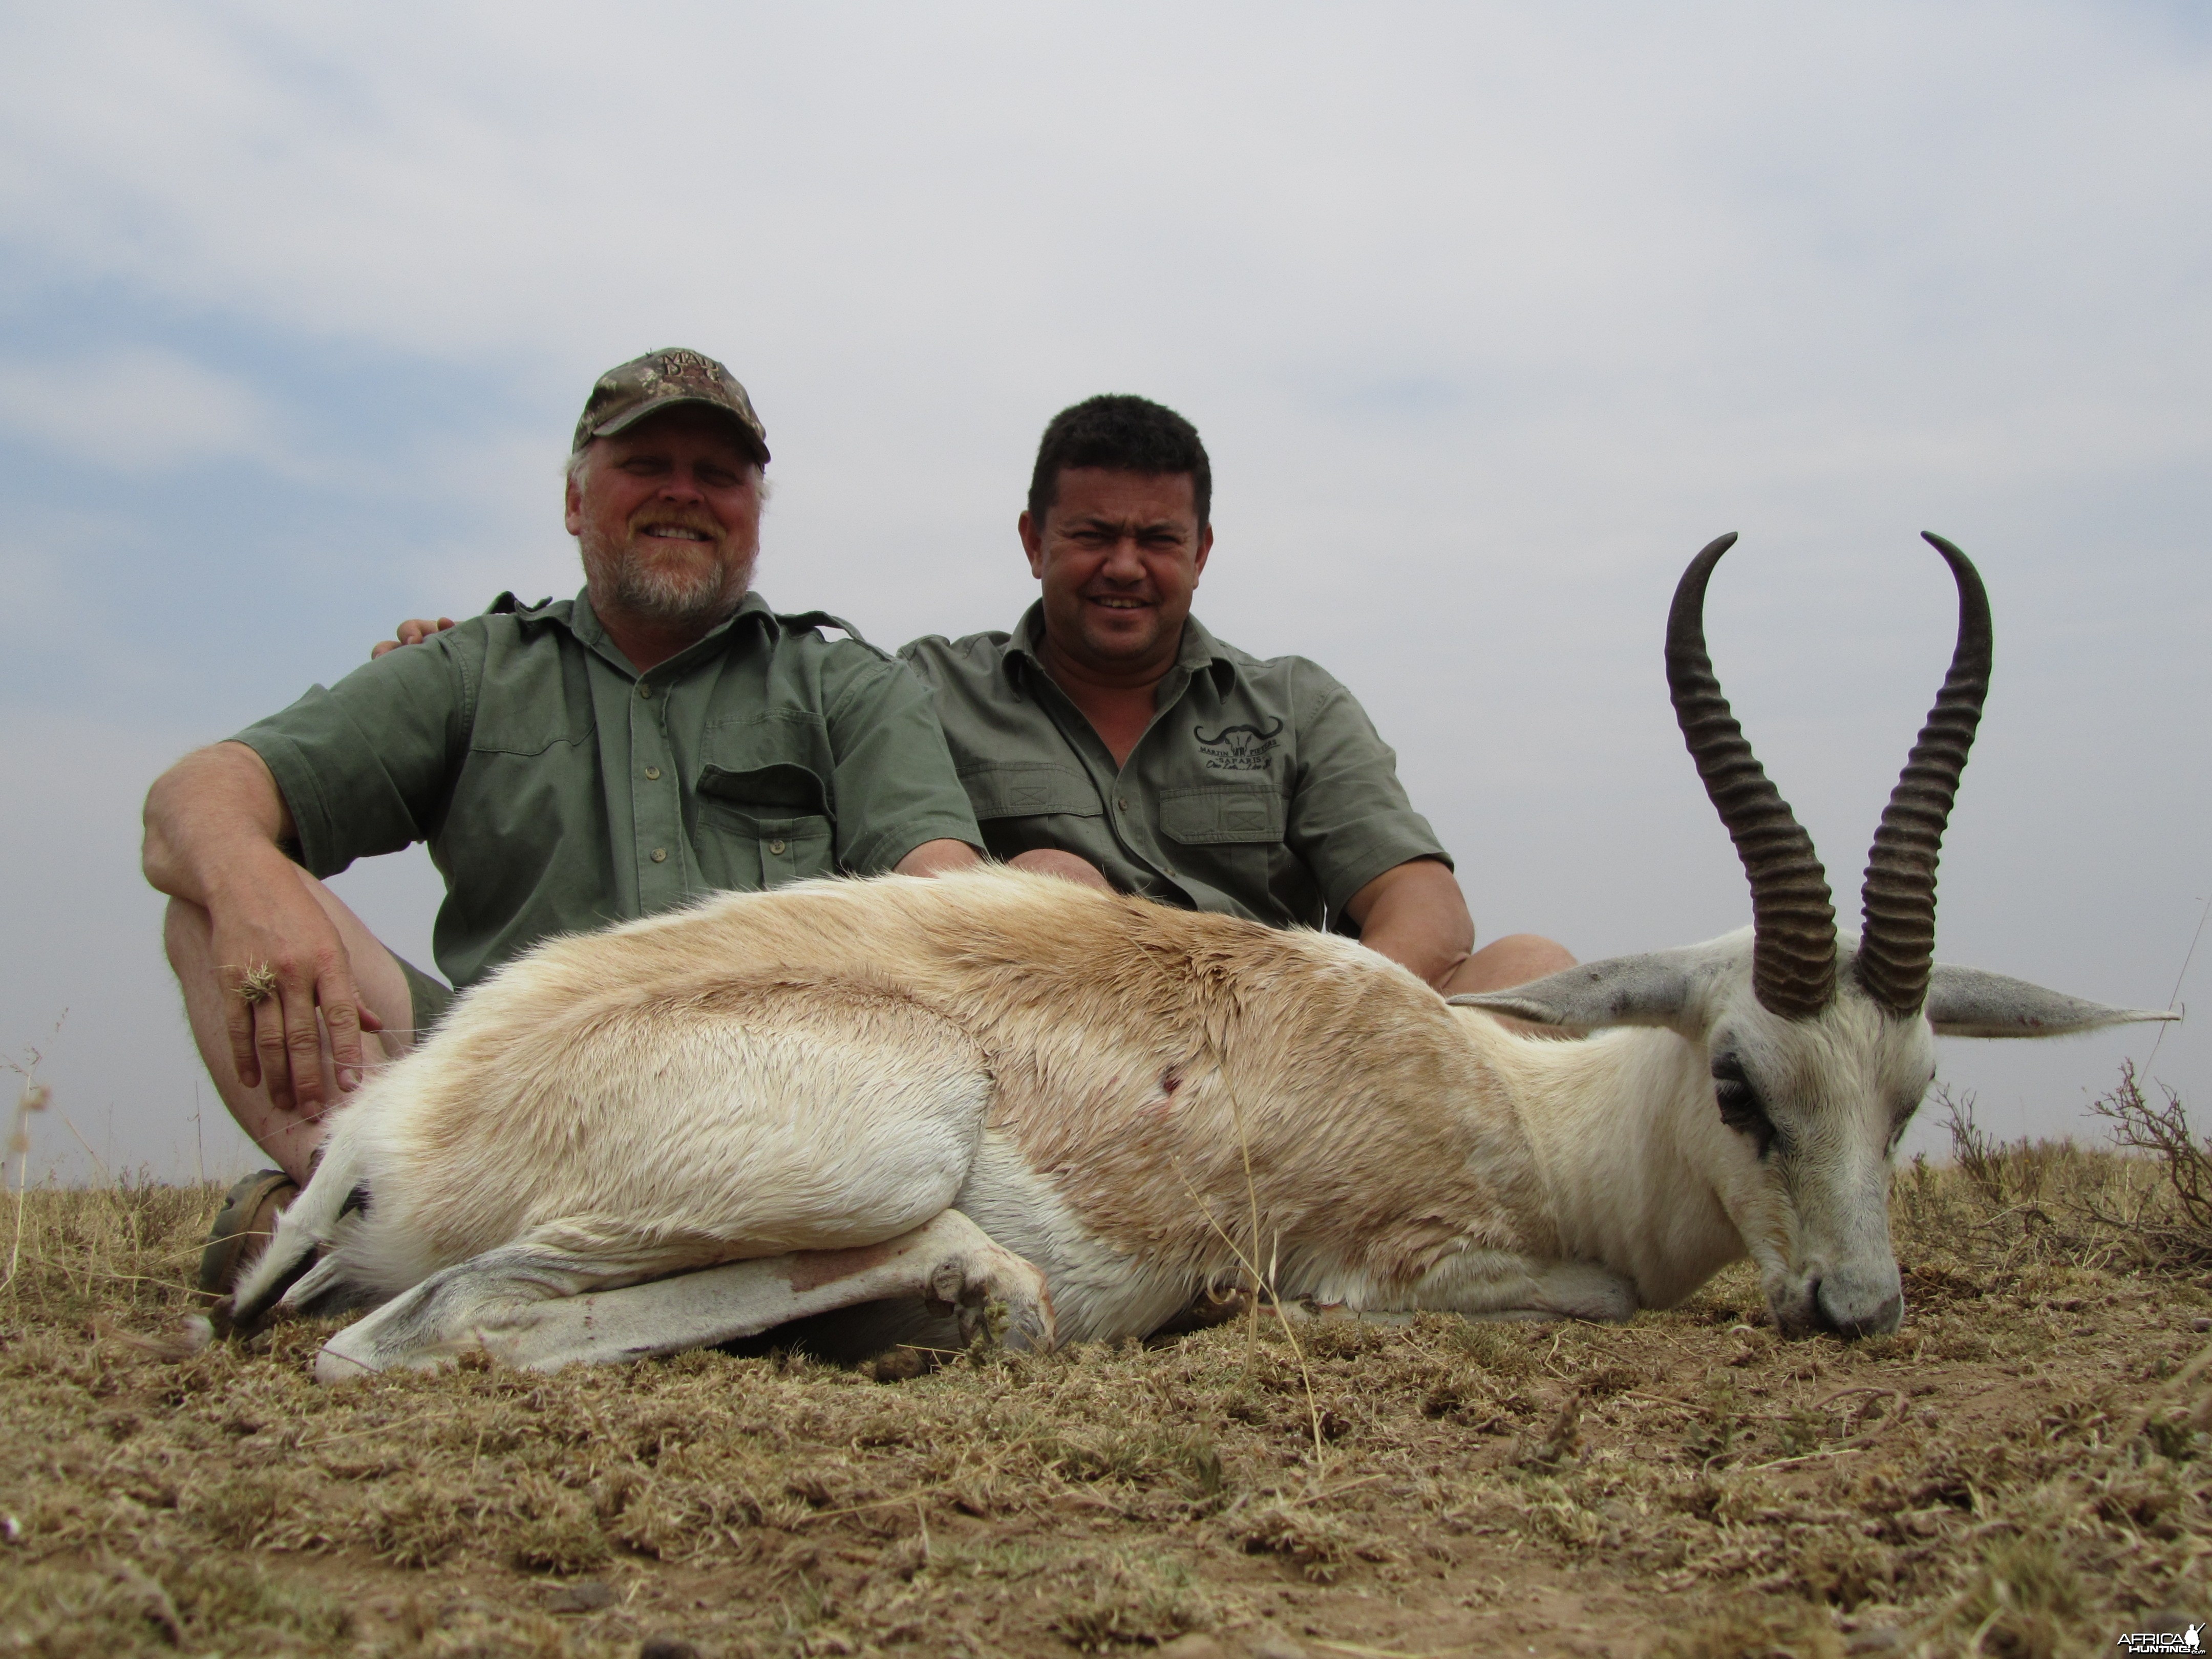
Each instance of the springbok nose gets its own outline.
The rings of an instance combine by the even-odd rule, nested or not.
[[[1893,1333],[1901,1324],[1903,1304],[1900,1292],[1893,1290],[1877,1304],[1869,1306],[1867,1297],[1850,1295],[1845,1288],[1824,1279],[1813,1286],[1812,1308],[1816,1328],[1850,1341]]]

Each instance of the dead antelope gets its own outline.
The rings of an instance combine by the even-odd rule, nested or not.
[[[237,1321],[343,1296],[382,1304],[323,1349],[319,1376],[435,1363],[470,1349],[532,1368],[662,1353],[751,1335],[816,1315],[816,1337],[852,1352],[903,1341],[955,1346],[995,1302],[1013,1345],[1144,1336],[1255,1260],[1272,1264],[1276,1294],[1358,1310],[1616,1319],[1675,1303],[1747,1252],[1783,1329],[1857,1336],[1895,1329],[1903,1309],[1886,1212],[1893,1148],[1935,1073],[1935,1036],[2042,1036],[2170,1015],[2109,1008],[1931,958],[1937,849],[1987,689],[1992,635],[1981,580],[1958,550],[1931,536],[1958,582],[1960,628],[1949,675],[1874,838],[1860,937],[1840,936],[1814,846],[1754,758],[1712,675],[1701,624],[1706,581],[1733,536],[1703,550],[1678,586],[1666,637],[1669,685],[1688,747],[1750,878],[1753,926],[1698,946],[1595,963],[1452,1008],[1407,971],[1344,939],[1174,909],[1002,869],[945,878],[812,882],[545,944],[467,995],[424,1046],[379,1076],[337,1116],[319,1170],[236,1296]],[[1566,1042],[1516,1034],[1498,1014],[1597,1035]]]

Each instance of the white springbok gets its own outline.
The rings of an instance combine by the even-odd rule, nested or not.
[[[853,1353],[893,1342],[957,1346],[996,1303],[1012,1345],[1145,1336],[1255,1261],[1271,1264],[1277,1294],[1352,1309],[1614,1320],[1679,1300],[1748,1252],[1782,1329],[1856,1336],[1895,1329],[1903,1310],[1887,1212],[1893,1148],[1935,1073],[1935,1036],[2042,1036],[2170,1015],[2108,1008],[1932,958],[1936,855],[1988,683],[1991,633],[1982,583],[1964,556],[1936,537],[1961,595],[1952,670],[1880,825],[1864,887],[1864,933],[1841,939],[1813,845],[1755,761],[1712,676],[1701,626],[1705,584],[1732,535],[1703,550],[1677,588],[1666,642],[1670,686],[1688,745],[1751,878],[1753,927],[1701,945],[1587,964],[1506,993],[1444,1000],[1407,970],[1346,939],[1174,909],[1003,869],[942,878],[812,882],[545,944],[461,999],[437,1032],[337,1114],[318,1171],[236,1294],[235,1321],[343,1297],[382,1304],[324,1347],[319,1376],[434,1364],[469,1350],[534,1368],[680,1351],[813,1319],[815,1339]],[[1516,1032],[1495,1015],[1598,1034],[1571,1042]]]

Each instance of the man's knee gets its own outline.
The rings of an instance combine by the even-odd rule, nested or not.
[[[1077,854],[1058,848],[1037,848],[1017,855],[1008,862],[1013,867],[1054,877],[1108,891],[1114,891],[1111,883],[1097,867]]]
[[[1547,937],[1532,933],[1505,935],[1481,948],[1459,965],[1446,989],[1452,994],[1500,990],[1523,984],[1574,966],[1577,959],[1562,945]]]

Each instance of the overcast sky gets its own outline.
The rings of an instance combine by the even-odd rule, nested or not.
[[[137,865],[138,802],[167,763],[344,673],[398,617],[575,590],[556,469],[592,376],[644,349],[684,343],[724,358],[754,393],[777,458],[759,582],[775,604],[836,611],[878,641],[1009,625],[1030,595],[1013,529],[1037,432],[1056,409],[1100,390],[1148,393],[1193,417],[1215,457],[1217,546],[1198,611],[1248,650],[1316,657],[1362,696],[1460,868],[1483,933],[1541,929],[1588,957],[1692,941],[1747,919],[1743,880],[1671,724],[1658,649],[1666,600],[1685,561],[1719,531],[1743,532],[1712,592],[1716,662],[1761,757],[1819,842],[1849,920],[1872,827],[1948,660],[1954,602],[1922,528],[1952,536],[1981,564],[1997,618],[1995,690],[1944,852],[1939,953],[2130,1006],[2168,1002],[2212,888],[2206,736],[2212,520],[2212,13],[2199,4],[1746,4],[1477,6],[27,5],[0,16],[0,1054],[42,1054],[57,1104],[106,1165],[216,1176],[252,1165],[194,1065]],[[2080,1109],[2154,1039],[2140,1029],[2061,1044],[1946,1044],[1945,1070],[2000,1133],[2094,1133]],[[424,961],[436,880],[419,852],[350,872],[336,884],[395,948]],[[2204,1017],[2165,1035],[2153,1068],[2212,1120],[2212,1040]],[[94,1167],[50,1116],[32,1169]],[[2212,946],[2179,988],[2212,1012]]]

